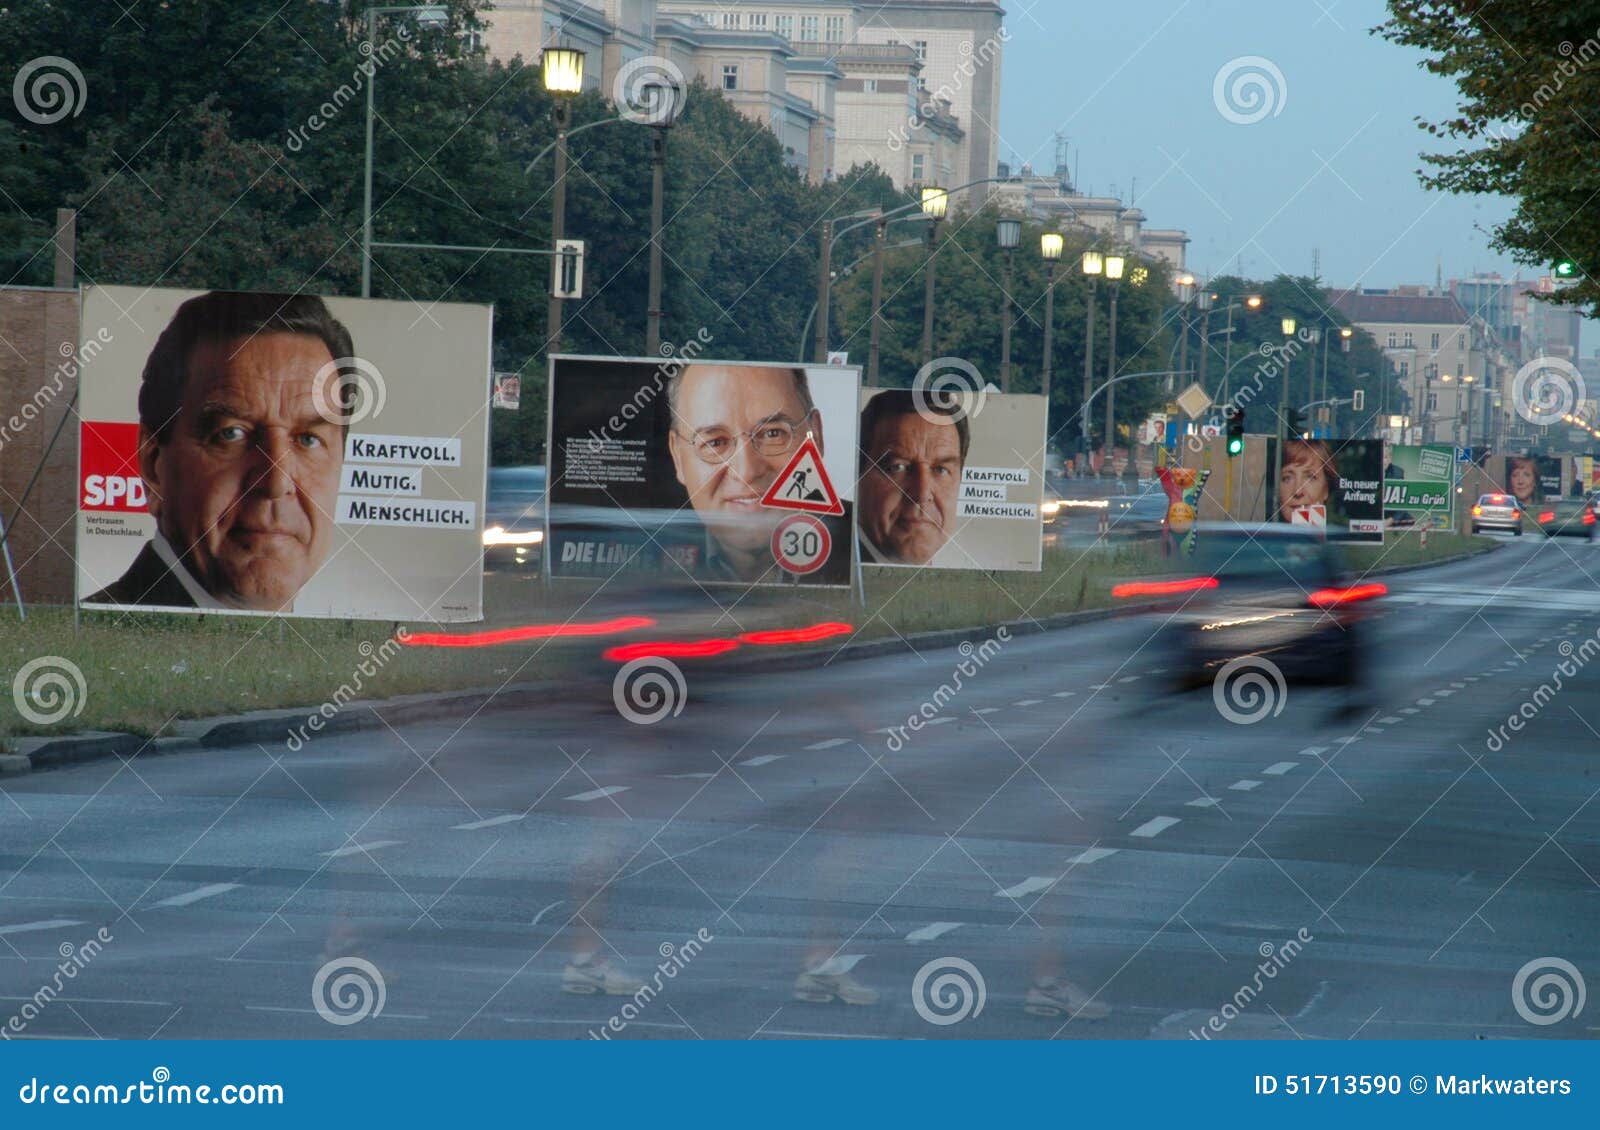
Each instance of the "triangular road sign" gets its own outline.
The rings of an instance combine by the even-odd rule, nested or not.
[[[830,515],[841,515],[845,512],[842,503],[830,480],[814,437],[808,435],[789,463],[769,488],[761,500],[762,506]]]

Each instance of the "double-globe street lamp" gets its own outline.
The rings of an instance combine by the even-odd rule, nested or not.
[[[1002,331],[1001,350],[1001,389],[1003,393],[1010,393],[1012,311],[1011,288],[1014,254],[1020,243],[1022,226],[1020,220],[1004,218],[997,221],[996,228],[997,245],[1003,251],[1002,292],[1003,314],[1001,326]]]
[[[640,111],[644,119],[652,128],[652,200],[647,319],[646,355],[655,358],[660,348],[662,312],[662,231],[664,223],[664,181],[667,134],[675,124],[684,103],[685,90],[680,83],[656,80],[642,87]]]
[[[935,268],[938,245],[939,224],[947,215],[949,203],[949,192],[943,188],[930,186],[922,188],[920,198],[922,212],[929,222],[927,238],[928,252],[925,272],[924,319],[922,343],[922,363],[925,367],[933,361],[934,305],[935,297]]]
[[[1045,403],[1045,410],[1048,421],[1050,398],[1050,388],[1053,366],[1053,336],[1055,271],[1064,250],[1064,237],[1059,232],[1046,232],[1041,235],[1041,254],[1046,266],[1045,308],[1043,362],[1040,384]]]
[[[567,138],[570,126],[572,101],[583,89],[585,53],[577,49],[557,46],[545,48],[541,56],[541,75],[544,88],[553,97],[556,134],[552,197],[552,246],[565,238],[566,181],[568,158]],[[555,280],[562,264],[558,255],[552,273],[547,319],[546,355],[560,352],[563,321],[563,299]]]
[[[1116,338],[1119,289],[1124,273],[1126,261],[1125,257],[1113,254],[1104,257],[1104,273],[1109,285],[1109,306],[1107,379],[1114,378],[1116,374],[1117,354],[1117,343]],[[1115,442],[1115,390],[1114,385],[1106,389],[1106,409],[1102,474],[1109,475],[1114,454]]]

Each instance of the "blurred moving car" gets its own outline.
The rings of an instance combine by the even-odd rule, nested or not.
[[[1163,527],[1168,504],[1164,491],[1156,481],[1097,478],[1079,479],[1065,478],[1046,482],[1046,510],[1055,502],[1053,520],[1047,519],[1046,528],[1047,542],[1053,533],[1058,541],[1067,536],[1075,542],[1087,544],[1100,536],[1100,522],[1105,519],[1108,537],[1151,537],[1159,535]]]
[[[1354,582],[1349,578],[1337,543],[1308,529],[1274,524],[1244,526],[1203,524],[1198,528],[1193,575],[1176,580],[1142,581],[1116,586],[1118,597],[1169,597],[1161,648],[1185,689],[1211,683],[1231,664],[1230,676],[1257,671],[1273,682],[1308,681],[1360,686],[1365,662],[1365,627],[1374,599],[1388,592],[1383,584]]]
[[[1472,508],[1471,532],[1475,534],[1487,529],[1509,530],[1519,537],[1523,531],[1523,516],[1520,504],[1514,496],[1502,493],[1489,493],[1481,496]]]
[[[1108,519],[1108,536],[1143,538],[1159,536],[1164,527],[1169,507],[1169,501],[1163,489],[1156,483],[1138,493],[1112,498]]]
[[[483,532],[484,566],[486,570],[514,570],[537,571],[541,568],[545,521],[544,506],[548,472],[544,466],[535,466],[493,467],[489,470],[485,523]]]
[[[1593,497],[1550,501],[1538,505],[1534,510],[1536,523],[1546,537],[1569,536],[1594,540],[1596,536],[1596,505]]]

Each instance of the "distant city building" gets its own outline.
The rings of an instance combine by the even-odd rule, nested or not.
[[[991,195],[1005,211],[1056,226],[1061,232],[1084,231],[1152,259],[1162,259],[1178,271],[1184,270],[1189,237],[1182,230],[1146,228],[1144,211],[1112,197],[1087,196],[1076,194],[1064,169],[1051,176],[1036,174],[1026,165],[1014,176],[1002,165],[1002,179]]]

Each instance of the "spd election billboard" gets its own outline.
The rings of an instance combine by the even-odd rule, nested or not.
[[[551,577],[653,577],[698,583],[848,585],[852,566],[858,369],[833,366],[712,360],[689,356],[685,354],[660,360],[566,356],[551,358],[549,389],[549,474],[546,558]]]
[[[490,306],[131,287],[89,287],[82,294],[81,335],[103,343],[83,356],[76,591],[83,607],[450,622],[482,619],[481,523],[486,475],[492,310]]]
[[[1334,439],[1287,439],[1278,480],[1273,482],[1270,469],[1276,464],[1276,437],[1267,440],[1267,512],[1271,521],[1304,523],[1308,514],[1312,516],[1311,524],[1336,528],[1351,541],[1382,543],[1384,535],[1383,446],[1380,440]]]
[[[1037,395],[915,388],[862,390],[858,525],[863,563],[957,569],[1039,571],[1042,561],[1042,506],[1045,435],[1045,399]]]
[[[1389,447],[1384,469],[1384,504],[1386,517],[1397,522],[1420,522],[1426,517],[1434,527],[1452,525],[1455,475],[1454,449],[1448,445],[1393,445]]]

